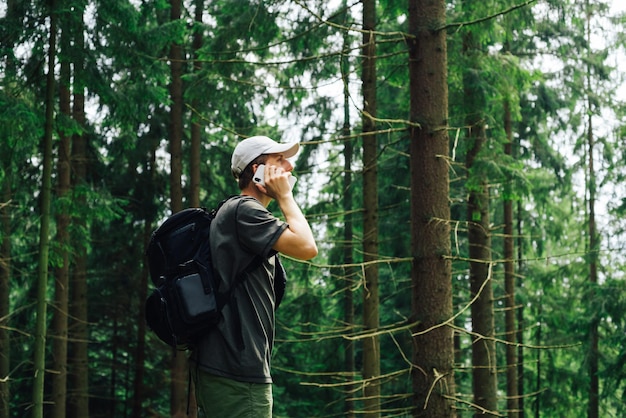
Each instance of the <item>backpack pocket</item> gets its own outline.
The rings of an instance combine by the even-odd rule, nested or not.
[[[194,272],[175,279],[173,286],[174,296],[177,298],[181,319],[191,325],[198,324],[204,324],[209,325],[217,322],[218,312],[216,294],[212,286],[207,277],[204,281],[201,272]]]
[[[180,267],[183,273],[166,279],[162,285],[152,291],[146,302],[146,318],[148,326],[154,331],[161,340],[173,347],[183,350],[192,345],[218,323],[221,317],[220,308],[217,301],[217,297],[209,271],[201,264],[193,262]]]

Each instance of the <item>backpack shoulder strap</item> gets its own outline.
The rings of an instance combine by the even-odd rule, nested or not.
[[[260,267],[264,263],[264,258],[259,255],[255,255],[251,262],[238,274],[234,282],[230,285],[228,290],[223,293],[219,303],[219,307],[220,309],[225,305],[230,302],[234,294],[234,290],[245,281],[250,273]],[[234,195],[222,201],[214,211],[216,212],[229,200],[242,197],[241,195]],[[235,211],[237,211],[241,202],[242,201],[238,201]]]

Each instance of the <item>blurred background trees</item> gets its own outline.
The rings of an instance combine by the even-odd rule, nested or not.
[[[146,329],[142,309],[149,283],[143,252],[151,232],[168,215],[189,206],[211,207],[238,189],[230,174],[230,154],[238,140],[257,133],[304,145],[296,163],[296,194],[318,237],[320,256],[308,263],[287,259],[288,291],[280,308],[273,368],[276,417],[383,416],[618,416],[626,399],[624,220],[626,210],[623,65],[625,20],[616,2],[490,0],[479,4],[457,1],[374,1],[90,0],[5,1],[0,8],[0,417],[106,417],[187,416],[187,377],[183,353],[174,354]]]

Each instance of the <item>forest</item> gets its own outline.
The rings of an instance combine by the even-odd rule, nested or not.
[[[301,150],[294,162],[295,195],[316,235],[320,254],[308,263],[283,257],[288,276],[287,291],[278,311],[272,368],[275,417],[621,417],[626,403],[626,163],[626,8],[617,0],[74,0],[0,1],[0,418],[196,417],[185,351],[173,351],[145,326],[144,307],[151,285],[144,251],[152,233],[167,216],[189,207],[212,207],[239,190],[230,172],[230,157],[236,142],[253,135],[266,135],[282,142],[301,142]]]

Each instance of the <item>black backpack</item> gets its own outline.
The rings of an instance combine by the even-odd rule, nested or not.
[[[209,233],[211,222],[215,216],[216,211],[210,211],[200,208],[189,208],[172,215],[153,232],[146,251],[148,265],[152,281],[155,286],[146,302],[145,314],[148,327],[153,330],[160,339],[172,347],[187,348],[197,336],[205,332],[217,323],[219,319],[218,299],[216,295],[216,283],[210,258]]]
[[[170,216],[152,234],[146,252],[151,279],[155,287],[146,301],[145,314],[148,327],[163,341],[172,347],[182,350],[189,348],[221,320],[221,310],[231,299],[232,290],[246,278],[249,272],[258,267],[264,260],[258,256],[239,276],[237,281],[228,292],[220,293],[210,253],[209,235],[211,223],[223,202],[217,208],[210,211],[202,208],[189,208]],[[275,278],[276,306],[280,303],[284,292],[285,282],[284,271],[277,258],[277,277]]]

